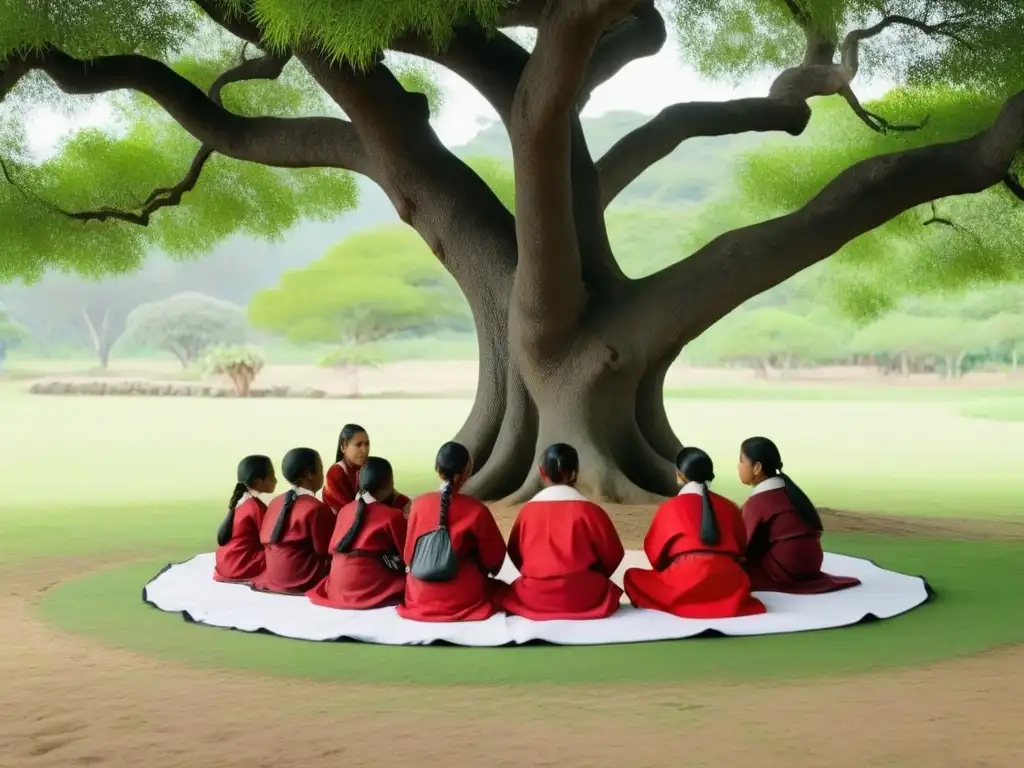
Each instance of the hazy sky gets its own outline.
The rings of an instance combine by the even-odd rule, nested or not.
[[[679,101],[721,100],[766,94],[771,80],[770,75],[748,81],[739,89],[708,83],[682,65],[674,40],[670,40],[658,55],[636,61],[627,66],[611,81],[596,89],[584,112],[584,116],[597,116],[610,111],[634,111],[652,115],[669,104]],[[484,100],[468,83],[446,70],[441,70],[440,79],[446,95],[445,107],[434,123],[442,140],[449,145],[463,144],[472,138],[481,127],[498,117]],[[29,116],[30,149],[39,156],[51,155],[59,138],[76,129],[88,125],[100,125],[111,118],[108,107],[101,105],[72,121],[50,110],[40,110]],[[862,84],[858,91],[862,99],[877,97],[885,89]]]

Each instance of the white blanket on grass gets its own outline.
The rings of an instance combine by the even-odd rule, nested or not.
[[[822,570],[836,575],[855,576],[863,583],[853,588],[820,595],[793,595],[765,592],[754,593],[768,606],[767,614],[716,620],[683,619],[659,612],[624,605],[614,616],[601,620],[539,622],[500,613],[482,622],[424,623],[400,618],[393,607],[364,611],[349,611],[316,606],[302,596],[286,596],[255,592],[246,586],[213,581],[214,554],[206,553],[167,568],[145,586],[142,599],[162,611],[182,613],[188,620],[211,626],[252,632],[261,631],[284,637],[312,641],[350,640],[389,645],[423,645],[437,642],[483,647],[542,641],[562,645],[592,645],[656,641],[694,637],[710,631],[732,636],[768,635],[850,626],[870,618],[887,619],[909,611],[927,601],[930,593],[924,579],[885,570],[864,559],[826,553]],[[614,579],[619,585],[625,567],[649,567],[643,552],[629,552]],[[508,560],[498,578],[510,582],[518,573]]]

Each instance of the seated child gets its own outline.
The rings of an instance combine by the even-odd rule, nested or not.
[[[677,457],[677,478],[681,486],[679,495],[663,503],[656,512],[644,542],[644,550],[654,570],[635,568],[627,570],[624,577],[625,592],[634,606],[666,612],[683,618],[706,619],[733,617],[765,613],[766,607],[751,595],[750,582],[739,561],[745,548],[746,538],[740,511],[731,501],[710,491],[707,486],[714,478],[712,459],[702,450],[693,446],[681,450]]]
[[[823,552],[821,544],[823,525],[816,508],[806,495],[782,470],[783,465],[778,447],[766,437],[751,437],[741,444],[738,471],[740,481],[753,488],[742,509],[748,541],[745,566],[754,590],[801,594],[811,594],[835,591],[858,585],[861,581],[852,577],[835,576],[822,572]]]
[[[494,579],[502,567],[506,554],[506,547],[500,531],[489,509],[482,502],[458,492],[472,474],[473,464],[468,449],[459,443],[447,442],[438,452],[434,467],[443,483],[441,490],[419,496],[412,502],[403,560],[415,569],[414,555],[419,539],[446,526],[458,566],[453,576],[440,581],[424,581],[410,572],[407,576],[404,602],[398,607],[398,614],[407,619],[435,622],[478,621],[487,619],[499,610],[501,594],[508,585]]]
[[[217,531],[216,563],[213,576],[215,580],[225,582],[246,582],[260,575],[265,569],[265,554],[260,538],[260,530],[268,507],[258,496],[273,493],[277,482],[273,465],[269,457],[260,455],[252,455],[244,458],[238,465],[236,486],[228,505],[228,512]]]
[[[292,485],[289,490],[272,501],[264,518],[260,538],[265,550],[266,566],[264,573],[253,581],[253,589],[288,594],[303,594],[320,582],[327,573],[330,561],[330,544],[335,522],[335,513],[314,495],[322,487],[324,477],[322,461],[318,453],[311,448],[296,448],[289,451],[282,460],[282,475]]]
[[[623,546],[611,520],[601,507],[587,500],[575,487],[579,466],[578,453],[572,446],[559,443],[548,447],[542,456],[539,471],[545,487],[521,508],[509,537],[507,554],[520,573],[503,598],[502,607],[506,612],[534,620],[577,619],[597,619],[609,617],[619,608],[622,590],[609,579],[625,557]]]
[[[340,433],[336,453],[336,461],[327,471],[322,497],[324,501],[336,512],[356,499],[359,483],[359,473],[369,454],[370,443],[367,432],[359,424],[345,424]],[[401,510],[407,515],[411,502],[409,498],[392,490],[387,498],[379,498],[378,501]]]
[[[359,493],[356,501],[347,505],[338,513],[330,548],[333,553],[329,574],[307,595],[313,603],[327,607],[358,610],[399,603],[405,589],[405,566],[401,559],[405,544],[407,524],[402,511],[377,500],[393,494],[393,472],[391,464],[385,459],[371,456],[367,458],[359,474]]]

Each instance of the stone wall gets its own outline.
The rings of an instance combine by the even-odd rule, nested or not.
[[[233,388],[206,383],[170,382],[139,380],[85,380],[75,381],[50,379],[39,381],[29,387],[30,394],[47,395],[139,396],[160,397],[237,397]],[[261,398],[339,398],[347,396],[339,393],[328,393],[323,390],[307,387],[276,386],[268,388],[253,387],[248,397]]]

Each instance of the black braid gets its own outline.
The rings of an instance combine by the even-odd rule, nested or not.
[[[701,528],[699,536],[702,543],[708,546],[717,546],[720,542],[720,532],[715,513],[709,496],[710,492],[705,481],[700,483],[702,506]]]
[[[446,481],[442,489],[440,499],[439,519],[438,528],[448,528],[448,514],[450,503],[453,493],[453,483],[450,481]]]
[[[219,527],[217,533],[217,541],[218,545],[223,546],[229,542],[232,536],[235,517],[235,512],[239,501],[248,489],[245,483],[237,482],[228,504],[228,512]]]
[[[270,537],[269,543],[274,544],[278,543],[286,530],[289,516],[298,496],[296,490],[290,489],[285,495],[283,504]]]
[[[792,481],[785,473],[780,470],[778,476],[783,480],[786,493],[794,509],[803,522],[813,530],[819,532],[823,531],[823,524],[815,506],[803,490]]]
[[[350,551],[355,539],[363,524],[367,505],[363,494],[359,493],[357,508],[354,519],[352,524],[336,548],[336,553],[345,553]]]

